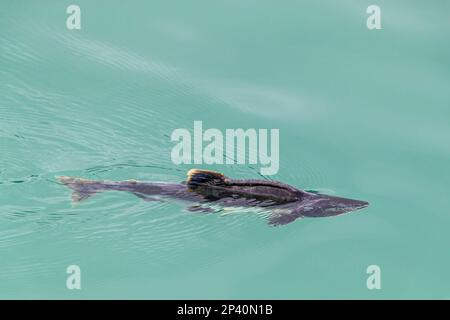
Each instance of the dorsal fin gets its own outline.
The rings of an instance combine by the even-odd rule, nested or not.
[[[194,189],[199,186],[206,185],[217,185],[226,184],[228,178],[222,174],[214,171],[197,169],[191,169],[187,174],[188,178],[186,182],[189,188]]]

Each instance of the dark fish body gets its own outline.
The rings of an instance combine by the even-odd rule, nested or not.
[[[119,181],[97,181],[71,177],[58,177],[59,181],[73,190],[72,201],[79,202],[97,193],[107,191],[121,191],[130,192],[147,201],[156,201],[166,197],[196,203],[187,209],[191,211],[211,212],[209,205],[219,205],[225,207],[258,207],[270,210],[269,225],[281,225],[289,223],[299,218],[308,217],[322,217],[333,216],[360,209],[368,206],[368,202],[307,192],[280,182],[261,180],[245,180],[231,179],[217,172],[193,169],[188,172],[188,178],[186,182],[180,183],[142,182],[133,180]]]

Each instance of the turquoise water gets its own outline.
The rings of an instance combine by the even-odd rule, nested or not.
[[[450,298],[449,208],[450,154],[450,1],[375,1],[381,7],[382,29],[369,31],[366,26],[366,9],[373,1],[175,1],[75,1],[81,7],[81,30],[66,29],[68,1],[2,1],[0,9],[0,298],[211,298],[371,298]],[[69,189],[56,183],[55,175],[116,180],[130,179],[180,182],[194,165],[174,165],[170,159],[172,131],[178,128],[192,129],[194,120],[201,120],[206,128],[280,128],[280,169],[273,179],[326,193],[369,201],[370,208],[334,218],[298,220],[284,227],[270,228],[262,217],[246,212],[207,215],[187,213],[183,204],[175,202],[145,202],[127,193],[103,193],[77,205],[71,205]],[[199,167],[217,170],[233,178],[259,178],[257,165],[215,165]],[[66,289],[66,267],[77,264],[81,269],[81,290]],[[381,290],[367,290],[367,266],[378,265],[381,269]]]

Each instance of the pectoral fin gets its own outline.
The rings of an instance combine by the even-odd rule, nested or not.
[[[268,219],[268,224],[272,226],[277,226],[289,224],[297,219],[299,219],[305,217],[297,212],[290,210],[282,210],[280,211],[276,211],[271,214]]]
[[[212,208],[206,207],[199,205],[193,205],[188,207],[187,206],[187,210],[191,212],[211,213],[215,211]]]

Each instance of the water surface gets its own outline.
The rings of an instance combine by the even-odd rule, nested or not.
[[[0,18],[0,298],[343,298],[450,298],[449,209],[450,116],[449,1],[376,1],[382,10],[382,30],[368,31],[366,23],[368,1],[292,1],[282,4],[277,1],[134,1],[126,4],[120,1],[78,1],[82,14],[82,29],[70,31],[65,27],[67,1],[2,1]],[[206,128],[280,128],[280,171],[271,178],[304,188],[371,202],[368,209],[329,219],[304,219],[282,227],[270,228],[262,217],[244,212],[208,215],[187,213],[183,205],[175,202],[145,202],[127,193],[103,193],[73,207],[68,189],[56,183],[55,175],[71,175],[94,179],[134,179],[180,182],[193,166],[172,164],[170,133],[177,128],[192,129],[194,120],[202,120]],[[207,166],[235,178],[259,178],[258,166]],[[366,286],[366,266],[378,264],[382,271],[382,290],[370,290]],[[82,269],[82,290],[66,289],[66,268],[73,263]]]

